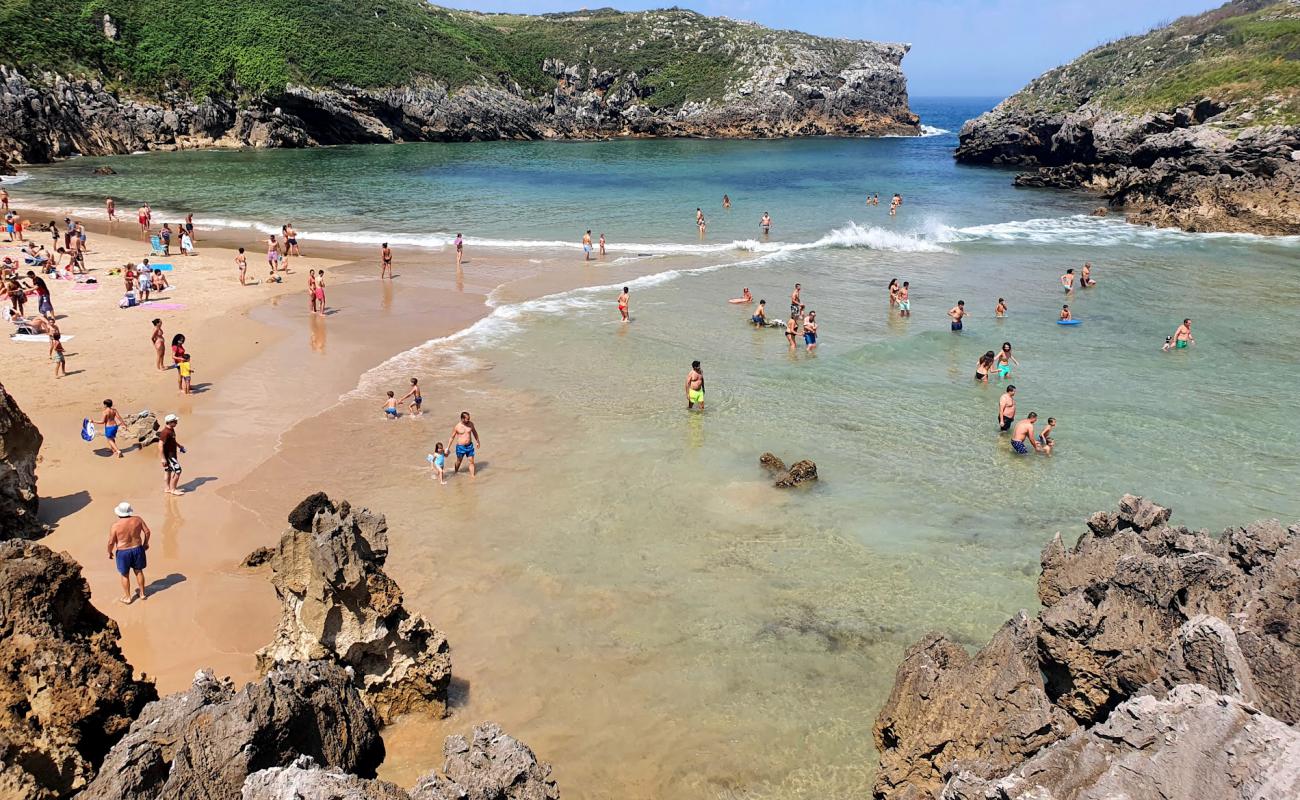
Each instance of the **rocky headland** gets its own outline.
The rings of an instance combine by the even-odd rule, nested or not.
[[[470,740],[456,734],[445,739],[443,765],[425,774],[409,792],[374,776],[385,755],[381,724],[400,712],[443,714],[450,661],[445,637],[402,607],[400,589],[381,570],[387,548],[384,518],[314,494],[290,515],[291,528],[269,559],[286,612],[273,643],[260,654],[264,676],[240,688],[200,668],[188,690],[159,698],[150,679],[135,674],[118,647],[118,627],[90,604],[89,589],[76,562],[33,541],[0,541],[0,788],[0,797],[58,800],[75,796],[87,800],[297,800],[308,797],[366,800],[558,800],[560,794],[549,765],[491,721],[477,725]]]
[[[0,385],[0,540],[19,538],[27,539],[38,538],[46,533],[46,526],[37,519],[39,500],[36,487],[36,467],[43,436],[10,394]]]
[[[1168,523],[1171,510],[1127,494],[1115,512],[1098,512],[1087,521],[1088,529],[1071,548],[1057,535],[1043,551],[1038,593],[1043,610],[1034,618],[1021,611],[974,656],[941,634],[931,634],[908,650],[899,668],[893,692],[876,720],[874,734],[881,762],[873,795],[880,800],[1106,800],[1110,798],[1192,798],[1292,800],[1300,796],[1300,602],[1300,525],[1260,522],[1227,531],[1219,538]]]
[[[132,4],[108,4],[89,14],[68,0],[46,4],[17,3],[0,21],[9,25],[54,25],[64,34],[56,40],[24,33],[0,40],[0,152],[15,162],[42,162],[74,154],[99,155],[154,149],[220,146],[299,147],[319,144],[634,136],[767,137],[826,135],[918,135],[918,118],[910,112],[901,62],[909,46],[818,37],[675,9],[621,14],[613,9],[533,16],[461,12],[407,0],[312,4],[229,2],[218,7],[182,0],[161,20]],[[192,5],[203,24],[184,32],[169,25]],[[276,19],[278,36],[246,23],[249,14]]]
[[[1295,0],[1235,0],[1215,10],[1184,18],[1145,34],[1113,41],[1035,79],[1027,87],[962,128],[955,156],[962,163],[1012,166],[1025,170],[1014,181],[1019,186],[1086,190],[1103,196],[1131,222],[1196,231],[1250,232],[1273,235],[1300,235],[1300,76],[1295,55],[1300,51],[1300,3]]]

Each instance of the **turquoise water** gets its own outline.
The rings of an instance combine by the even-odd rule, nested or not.
[[[1011,188],[1008,172],[956,167],[951,135],[878,141],[519,143],[339,148],[310,152],[184,153],[112,159],[119,176],[88,180],[91,158],[34,171],[24,191],[75,194],[89,206],[105,193],[196,210],[199,221],[278,223],[287,215],[312,237],[436,248],[461,230],[471,249],[568,260],[583,228],[605,233],[615,247],[598,286],[527,301],[497,292],[494,314],[465,334],[402,354],[369,372],[322,426],[357,446],[346,462],[346,483],[391,518],[396,576],[414,602],[450,632],[458,674],[470,682],[455,713],[466,720],[495,717],[555,764],[567,797],[844,798],[866,796],[872,775],[871,725],[905,647],[936,628],[974,648],[1019,608],[1033,608],[1039,551],[1057,530],[1072,541],[1087,515],[1134,491],[1174,507],[1176,522],[1213,530],[1263,517],[1300,518],[1300,444],[1295,407],[1300,368],[1300,241],[1156,231],[1085,216],[1095,198]],[[1059,418],[1054,456],[1014,457],[993,423],[1000,386],[973,382],[976,356],[1009,339],[1015,345],[1020,412]],[[484,435],[480,480],[433,487],[415,466],[458,409],[472,409]],[[822,326],[818,351],[790,353],[780,332],[746,327],[747,310],[725,303],[747,285],[780,318],[796,280]],[[386,425],[374,417],[375,397],[420,374],[432,426]],[[770,488],[756,461],[767,450],[788,460],[815,459],[823,480],[805,492]],[[1082,325],[1058,327],[1061,271],[1092,261],[1099,286],[1067,299]],[[925,122],[952,131],[991,102],[915,101]],[[708,410],[687,414],[681,384],[693,358],[705,363]],[[891,277],[912,282],[913,317],[889,313],[884,290]],[[1159,347],[1183,317],[1193,318],[1197,347],[1168,355]],[[949,331],[945,311],[962,298],[973,315],[960,335]],[[631,285],[633,323],[619,324],[614,297]],[[769,241],[755,235],[764,209],[777,221]],[[907,200],[897,219],[887,217],[888,196],[898,190]],[[693,225],[697,205],[710,216],[702,242]],[[1006,320],[992,317],[998,296],[1011,306]],[[866,191],[880,192],[884,206],[864,207]]]

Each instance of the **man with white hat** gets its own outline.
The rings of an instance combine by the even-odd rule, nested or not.
[[[164,419],[164,426],[159,432],[160,457],[165,476],[165,493],[176,495],[184,494],[182,490],[177,487],[182,470],[178,460],[178,455],[185,452],[185,448],[180,445],[176,437],[175,431],[179,418],[174,414],[168,414]]]
[[[123,500],[115,509],[116,521],[111,527],[107,547],[108,558],[115,560],[122,584],[123,595],[118,601],[128,605],[136,599],[130,585],[130,572],[135,572],[141,601],[146,599],[144,570],[147,565],[146,553],[151,535],[149,527],[134,511],[130,503]]]

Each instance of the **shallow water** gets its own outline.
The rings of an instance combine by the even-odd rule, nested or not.
[[[251,220],[292,213],[302,230],[367,241],[376,236],[434,245],[463,228],[473,257],[523,241],[568,243],[522,248],[547,263],[569,258],[582,228],[603,229],[619,248],[605,265],[608,286],[527,300],[524,286],[494,291],[495,313],[466,334],[411,350],[368,372],[335,409],[286,436],[279,469],[388,513],[393,532],[392,571],[413,603],[450,634],[457,676],[454,728],[494,717],[554,764],[567,798],[849,798],[868,794],[874,758],[869,731],[905,647],[935,629],[975,648],[1017,609],[1034,607],[1038,553],[1056,531],[1073,540],[1087,515],[1132,490],[1174,507],[1176,522],[1213,530],[1263,517],[1300,518],[1295,397],[1300,385],[1300,242],[1149,230],[1082,216],[1098,202],[1080,196],[1012,189],[1007,172],[954,167],[951,136],[884,141],[528,143],[341,148],[305,153],[186,153],[118,160],[123,196],[171,197],[169,205]],[[993,422],[1000,387],[972,381],[976,356],[1007,339],[1015,345],[1020,412],[1058,418],[1055,455],[1014,458]],[[483,433],[482,475],[440,488],[423,473],[424,456],[462,408],[472,409]],[[780,332],[746,327],[747,310],[724,302],[748,285],[778,319],[797,280],[822,327],[818,351],[790,353]],[[384,774],[407,782],[439,757],[428,723],[410,719],[387,734],[393,757]],[[822,480],[806,492],[771,489],[756,462],[765,451],[817,461]],[[389,424],[379,418],[376,397],[421,375],[429,416]],[[85,191],[86,160],[34,172],[27,189],[55,192],[61,179]],[[686,413],[682,384],[691,359],[705,362],[708,410]],[[927,122],[953,130],[980,105],[915,103]],[[1064,299],[1056,278],[1089,259],[1100,285]],[[884,287],[892,276],[912,281],[913,318],[888,313]],[[1193,318],[1196,348],[1166,355],[1159,346],[1184,316]],[[960,298],[974,314],[961,334],[950,333],[944,312]],[[632,324],[619,325],[614,299],[622,284],[632,286]],[[294,478],[257,475],[250,481],[292,495]],[[769,242],[754,235],[763,209],[778,221]],[[1053,322],[1067,300],[1082,324],[1064,329]],[[692,225],[697,204],[712,220],[703,243]],[[293,461],[322,447],[347,459]],[[896,219],[885,209],[893,190],[908,200]],[[862,192],[879,191],[885,206],[864,208]],[[1011,306],[1006,320],[992,318],[999,295]],[[723,190],[736,202],[729,214],[717,207]]]

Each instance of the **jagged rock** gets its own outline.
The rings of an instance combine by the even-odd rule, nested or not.
[[[759,462],[762,467],[770,472],[777,473],[786,472],[786,465],[780,458],[769,452],[765,452],[760,457]]]
[[[93,170],[93,174],[99,176],[113,175],[118,173],[111,167],[105,165],[97,167]]]
[[[36,486],[36,465],[43,437],[31,420],[19,407],[0,383],[0,539],[19,538],[38,538],[47,532],[46,526],[39,521],[37,515],[39,502]]]
[[[953,780],[942,794],[943,800],[1138,800],[1171,798],[1229,800],[1293,800],[1300,795],[1300,732],[1234,698],[1219,695],[1202,685],[1179,685],[1163,700],[1148,696],[1131,699],[1119,705],[1105,722],[1055,743],[1001,779],[989,781],[965,773]]]
[[[875,725],[881,765],[874,795],[886,800],[943,797],[955,800],[1070,800],[1118,798],[1300,797],[1300,770],[1295,743],[1274,733],[1300,720],[1300,536],[1300,524],[1286,528],[1274,520],[1229,530],[1219,539],[1168,524],[1170,509],[1127,494],[1115,512],[1092,514],[1086,532],[1068,549],[1058,534],[1043,552],[1039,594],[1043,607],[1037,620],[1014,618],[975,657],[933,633],[910,651],[899,670],[894,691]],[[1032,704],[1008,702],[994,687],[1008,683],[997,670],[1013,665],[1014,685],[1029,684]],[[1052,745],[1073,727],[1087,730]],[[1049,721],[1035,727],[1034,713]],[[1195,720],[1211,720],[1202,732]]]
[[[322,492],[316,492],[302,500],[288,515],[288,522],[294,530],[308,532],[312,531],[313,522],[318,512],[322,510],[331,511],[333,507],[326,493]]]
[[[268,563],[276,552],[273,548],[264,546],[257,548],[248,554],[241,563],[241,566],[248,568],[258,568]]]
[[[301,756],[287,766],[269,768],[249,775],[242,788],[242,800],[410,800],[408,793],[394,784],[377,779],[369,780],[345,772],[337,768],[322,769],[310,756]]]
[[[35,800],[65,799],[86,786],[111,746],[124,735],[138,711],[157,696],[151,681],[135,679],[118,646],[118,627],[90,604],[90,593],[79,566],[69,557],[32,542],[11,541],[0,543],[0,796]]]
[[[1108,208],[1104,206],[1096,207],[1091,213],[1090,211],[1090,216],[1097,217],[1104,217],[1108,216],[1109,212]]]
[[[119,441],[122,445],[133,442],[140,448],[151,446],[159,441],[160,424],[158,418],[151,411],[143,411],[124,416],[122,425],[118,435]]]
[[[551,766],[537,760],[535,754],[525,745],[507,734],[495,723],[488,722],[475,727],[471,743],[458,735],[449,736],[444,743],[445,761],[441,775],[435,772],[422,777],[411,792],[411,800],[559,800],[560,794],[557,784],[550,776]]]
[[[80,797],[84,800],[174,800],[239,798],[248,775],[261,770],[292,764],[299,756],[308,755],[317,763],[369,778],[385,756],[376,719],[351,683],[346,670],[330,662],[293,662],[273,669],[265,677],[236,691],[230,682],[216,679],[210,671],[199,671],[190,690],[167,696],[146,706],[128,732],[110,751],[96,779]]]
[[[384,517],[352,508],[345,502],[336,506],[323,495],[313,495],[296,508],[291,519],[298,526],[306,516],[306,507],[315,508],[309,531],[294,527],[283,535],[271,561],[272,581],[283,608],[275,639],[257,653],[259,669],[268,670],[278,663],[322,659],[332,660],[349,667],[364,698],[385,722],[408,710],[427,709],[438,715],[445,713],[447,688],[450,680],[450,656],[446,637],[419,615],[411,615],[403,606],[400,587],[382,570],[388,553],[387,525]]]
[[[1050,743],[1071,734],[1076,726],[1067,714],[1052,705],[1046,693],[1037,660],[1038,622],[1021,613],[1003,626],[984,649],[972,659],[962,647],[935,633],[909,648],[898,670],[892,693],[877,718],[872,734],[881,757],[875,788],[876,797],[913,798],[934,796],[950,774],[963,770],[982,777],[997,777]]]
[[[787,472],[783,472],[778,475],[774,485],[778,487],[787,488],[796,486],[819,479],[815,463],[809,460],[802,460],[791,465]]]

